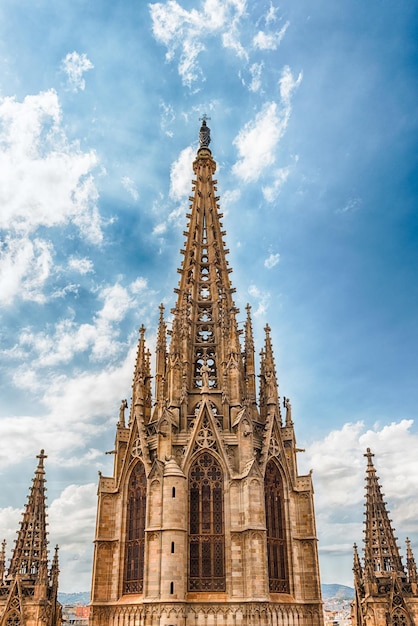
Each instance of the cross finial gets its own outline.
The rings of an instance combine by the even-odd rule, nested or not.
[[[35,457],[39,459],[39,463],[38,466],[39,468],[43,468],[43,462],[46,457],[47,459],[47,455],[44,454],[44,449],[41,449],[40,454]]]
[[[199,121],[202,121],[206,126],[206,121],[212,119],[205,114],[207,113],[204,113],[199,119]]]

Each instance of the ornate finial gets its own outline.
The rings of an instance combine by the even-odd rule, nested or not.
[[[373,467],[372,458],[375,455],[372,453],[370,448],[367,448],[367,450],[365,454],[364,455],[368,460],[368,467]]]
[[[143,339],[145,334],[146,330],[143,324],[142,324],[140,328],[139,327],[139,331],[141,338],[142,339]]]
[[[210,119],[206,114],[202,114],[204,115],[200,118],[200,121],[202,121],[202,125],[199,132],[199,138],[200,148],[206,147],[206,149],[209,145],[211,140],[210,135],[210,128],[206,125],[206,120]]]
[[[39,459],[38,468],[39,469],[43,469],[44,465],[43,464],[44,459],[48,458],[46,457],[48,456],[44,454],[44,449],[41,449],[40,454],[35,457]]]

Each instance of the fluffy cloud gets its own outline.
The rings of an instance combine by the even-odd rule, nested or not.
[[[170,174],[170,196],[172,200],[177,201],[187,198],[190,194],[192,174],[191,164],[193,163],[195,156],[195,152],[192,147],[188,147],[182,150],[177,160],[172,164]]]
[[[67,54],[61,65],[62,69],[67,76],[69,86],[72,91],[85,90],[85,80],[83,76],[85,72],[94,68],[94,66],[85,53],[80,54],[75,51]]]
[[[198,62],[198,56],[205,50],[204,39],[219,33],[223,47],[231,49],[240,57],[246,57],[246,53],[239,41],[238,27],[240,20],[245,13],[245,0],[205,0],[201,11],[194,9],[186,10],[175,0],[170,0],[164,4],[160,2],[150,5],[153,35],[157,41],[164,44],[167,48],[166,59],[171,62],[179,49],[178,71],[184,85],[191,86],[198,78],[202,79],[202,74]]]
[[[53,271],[54,248],[48,239],[36,233],[40,229],[58,227],[62,228],[71,224],[76,226],[81,237],[94,244],[99,244],[102,240],[101,224],[97,205],[98,193],[92,176],[98,160],[93,152],[82,152],[77,144],[68,141],[62,127],[61,111],[56,91],[49,91],[26,97],[21,103],[12,98],[0,99],[0,219],[0,229],[8,232],[3,238],[2,255],[0,264],[1,302],[10,305],[16,297],[43,303],[45,298],[43,287]]]
[[[94,243],[100,242],[102,237],[96,203],[98,195],[91,173],[98,163],[94,152],[83,153],[77,144],[68,142],[61,124],[61,110],[56,92],[52,90],[34,96],[27,96],[21,103],[12,98],[5,98],[0,101],[0,200],[2,208],[0,215],[0,227],[21,234],[33,233],[40,226],[48,227],[61,226],[69,222],[76,224],[84,236]]]
[[[72,484],[66,487],[59,496],[50,504],[48,513],[50,536],[53,543],[60,546],[59,558],[60,562],[60,591],[84,591],[90,589],[93,547],[97,501],[97,484],[77,485]],[[79,585],[78,589],[73,589],[74,581]]]
[[[79,325],[71,318],[60,320],[55,324],[53,333],[50,328],[34,334],[30,329],[24,329],[19,338],[19,343],[9,353],[11,357],[19,357],[23,358],[25,354],[31,354],[31,367],[49,367],[70,362],[76,354],[90,350],[90,358],[95,361],[108,360],[119,353],[123,347],[119,342],[120,324],[128,311],[137,308],[140,304],[138,297],[142,297],[147,285],[146,279],[139,278],[130,285],[124,287],[118,283],[102,288],[98,294],[98,300],[103,302],[102,308],[95,315],[92,323],[86,323]]]
[[[282,28],[279,32],[273,33],[267,33],[263,31],[259,31],[253,39],[253,44],[256,49],[265,50],[276,50],[280,44],[286,32],[289,25],[288,21]]]
[[[26,237],[14,238],[7,236],[0,246],[1,255],[0,260],[0,305],[10,305],[18,295],[23,300],[41,303],[45,301],[45,296],[43,292],[43,287],[50,274],[53,262],[53,249],[51,243],[41,239],[36,238],[32,240]]]
[[[267,269],[271,269],[272,268],[278,264],[280,260],[280,254],[278,253],[270,253],[269,257],[265,259],[264,264],[264,265]]]
[[[123,177],[121,181],[124,188],[129,194],[133,199],[136,202],[139,198],[139,194],[136,187],[134,182],[130,177],[126,176],[124,177]]]
[[[257,302],[257,307],[253,315],[257,317],[264,315],[267,310],[270,297],[270,293],[259,289],[256,285],[252,284],[248,287],[248,294]]]
[[[292,93],[302,80],[302,74],[295,81],[289,68],[285,67],[281,75],[280,84],[281,108],[274,102],[267,102],[253,120],[247,123],[234,140],[234,144],[237,148],[240,158],[233,168],[233,173],[245,182],[257,181],[266,168],[270,167],[275,163],[277,145],[285,132],[291,115],[291,97]],[[270,196],[272,192],[267,191]]]
[[[398,535],[411,537],[413,545],[418,546],[418,506],[416,500],[418,485],[418,459],[415,453],[418,445],[418,435],[413,430],[413,420],[403,420],[382,426],[377,423],[373,429],[366,429],[363,422],[344,424],[341,429],[333,430],[322,439],[308,444],[306,454],[299,458],[301,466],[314,468],[315,503],[319,541],[320,559],[326,566],[327,573],[334,572],[334,578],[323,582],[340,582],[352,585],[352,546],[355,541],[361,547],[362,535],[365,473],[367,462],[363,455],[369,446],[375,455],[374,462],[385,497]],[[403,540],[398,544],[403,551]]]
[[[93,263],[90,259],[84,258],[69,257],[68,264],[69,268],[81,274],[86,274],[94,271],[93,267]]]

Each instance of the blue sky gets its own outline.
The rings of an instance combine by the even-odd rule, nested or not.
[[[417,141],[418,137],[418,6],[413,2],[325,0],[276,3],[239,0],[171,1],[166,2],[61,0],[53,5],[45,0],[3,0],[0,6],[0,452],[0,536],[8,539],[9,553],[40,448],[46,448],[51,543],[61,544],[61,590],[78,591],[89,589],[98,471],[111,474],[113,438],[121,398],[129,397],[138,327],[145,323],[149,346],[153,345],[160,301],[170,308],[177,280],[200,116],[207,112],[212,133],[211,149],[218,165],[217,176],[238,307],[252,304],[257,345],[261,349],[264,323],[271,325],[281,394],[291,398],[298,444],[307,451],[298,458],[301,473],[313,467],[322,582],[352,584],[352,543],[361,545],[366,446],[371,446],[403,553],[405,536],[409,536],[418,558],[418,433],[416,416],[418,403],[418,213]]]

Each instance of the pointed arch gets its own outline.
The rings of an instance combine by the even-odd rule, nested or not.
[[[22,626],[22,622],[21,617],[19,613],[13,610],[13,611],[9,613],[4,622],[5,626]]]
[[[392,622],[393,626],[409,626],[410,622],[409,618],[404,610],[400,608],[397,608],[393,611],[392,616]]]
[[[147,489],[147,482],[144,465],[139,459],[134,466],[131,473],[128,484],[126,504],[126,530],[125,535],[126,539],[123,590],[124,593],[142,593],[143,589],[144,561],[146,505]]]
[[[269,576],[269,588],[271,593],[289,593],[289,588],[287,558],[284,507],[284,491],[282,475],[276,463],[272,459],[266,464],[265,483],[265,503],[267,535],[268,568]]]
[[[189,591],[225,591],[226,586],[225,575],[225,546],[224,523],[224,476],[220,463],[212,453],[205,451],[196,456],[191,465],[189,475]]]

